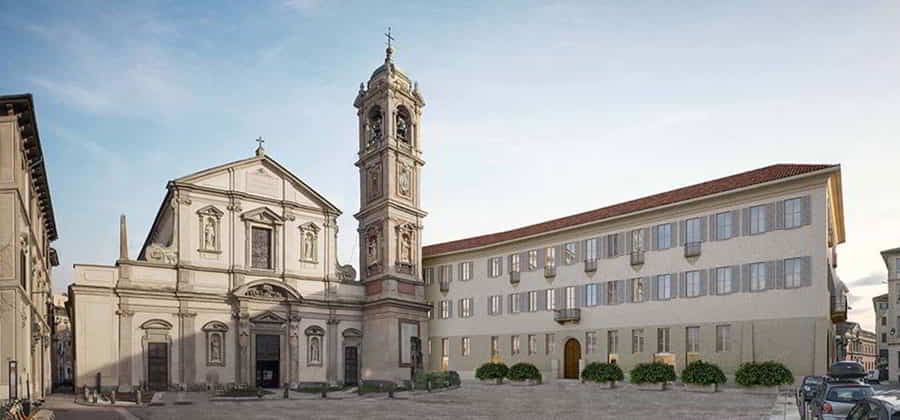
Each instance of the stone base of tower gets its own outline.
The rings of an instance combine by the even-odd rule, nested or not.
[[[422,303],[408,302],[392,299],[386,299],[366,304],[363,313],[363,344],[361,377],[365,380],[391,380],[399,382],[411,379],[411,369],[414,359],[408,339],[414,334],[420,338],[422,345],[420,351],[422,359],[421,366],[428,367],[428,356],[426,351],[428,332],[427,313],[428,307]]]

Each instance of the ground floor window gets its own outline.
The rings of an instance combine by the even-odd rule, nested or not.
[[[462,349],[461,351],[463,356],[469,356],[470,354],[470,338],[468,337],[463,337],[462,340]]]
[[[670,352],[670,332],[669,328],[658,328],[657,333],[658,344],[657,353],[666,353]]]
[[[716,328],[716,352],[725,352],[730,351],[730,325],[717,325]]]
[[[545,337],[545,348],[546,354],[551,354],[555,352],[555,335],[551,333],[552,334],[546,334]]]

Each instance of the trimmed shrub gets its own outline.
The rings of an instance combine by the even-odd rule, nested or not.
[[[703,385],[720,384],[724,384],[727,380],[722,370],[716,365],[712,363],[708,363],[698,360],[690,363],[682,372],[681,377],[682,382],[690,384]]]
[[[752,362],[742,364],[736,372],[735,379],[738,384],[745,386],[774,386],[793,383],[794,379],[791,371],[781,363],[773,361],[760,362],[762,363]]]
[[[607,382],[620,381],[624,380],[624,374],[620,367],[617,364],[592,362],[587,365],[583,370],[581,375],[584,380],[595,382]]]
[[[542,376],[540,372],[533,364],[527,363],[517,363],[510,368],[508,373],[507,378],[513,381],[518,381],[535,380],[540,382],[542,380]]]
[[[503,363],[494,363],[490,362],[482,365],[476,369],[475,376],[477,379],[482,380],[501,379],[506,377],[509,372],[509,368]]]
[[[459,375],[456,371],[434,371],[432,372],[418,372],[415,378],[415,384],[417,389],[425,389],[427,385],[426,384],[430,382],[431,389],[447,388],[460,386],[461,383]]]
[[[673,366],[668,364],[657,362],[651,363],[643,363],[639,364],[632,369],[630,373],[630,381],[635,384],[652,383],[662,383],[675,381],[677,377]]]

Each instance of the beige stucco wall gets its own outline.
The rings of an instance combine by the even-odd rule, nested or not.
[[[530,358],[526,356],[510,357],[508,350],[510,334],[522,334],[521,345],[524,354],[528,334],[555,334],[559,352],[565,337],[575,337],[583,342],[585,331],[596,331],[601,349],[605,344],[608,329],[626,329],[628,333],[619,335],[620,347],[631,345],[631,328],[644,328],[648,348],[655,349],[656,327],[671,327],[673,351],[684,346],[684,326],[702,326],[701,346],[715,346],[714,324],[728,324],[742,327],[732,331],[736,351],[719,355],[704,349],[703,356],[722,363],[724,370],[733,371],[741,361],[775,359],[787,363],[797,375],[824,372],[827,363],[828,333],[831,327],[826,265],[827,240],[826,233],[827,178],[820,176],[786,182],[636,215],[476,250],[429,258],[425,262],[426,267],[453,264],[453,277],[447,293],[441,293],[437,280],[426,289],[429,302],[453,301],[453,319],[439,319],[438,315],[429,323],[433,351],[440,351],[440,338],[451,337],[450,368],[467,372],[488,360],[489,336],[501,335],[501,353],[509,363]],[[682,247],[646,252],[643,266],[632,267],[628,256],[599,259],[596,273],[586,273],[580,260],[572,265],[558,264],[556,277],[546,279],[543,270],[522,271],[519,285],[509,285],[507,255],[550,246],[701,216],[807,195],[811,198],[810,224],[802,227],[703,243],[701,255],[695,259],[685,259]],[[741,264],[807,256],[811,258],[811,286],[794,289],[778,289],[754,292],[581,308],[581,320],[578,324],[561,326],[553,320],[553,311],[509,314],[508,294],[513,293]],[[493,295],[503,295],[503,315],[487,316],[487,299]],[[495,279],[487,276],[488,259],[492,257],[503,257],[503,274]],[[460,319],[458,301],[462,298],[474,298],[474,316]],[[473,278],[467,281],[458,280],[459,262],[474,262]],[[461,361],[459,339],[463,336],[472,337],[472,356]],[[550,372],[553,358],[541,355],[531,357],[540,368]],[[620,361],[627,366],[639,360],[625,354],[620,354]],[[432,353],[432,368],[439,362],[439,354]],[[684,355],[681,349],[680,359],[679,366],[683,367]]]

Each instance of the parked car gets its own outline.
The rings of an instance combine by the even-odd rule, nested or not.
[[[869,385],[851,380],[837,380],[830,378],[818,386],[817,393],[815,397],[810,404],[812,417],[817,420],[844,420],[851,409],[857,402],[874,395],[873,388]]]
[[[801,413],[801,417],[805,417],[804,414],[810,401],[815,397],[818,385],[824,382],[824,378],[820,376],[804,376],[799,387],[798,388],[796,397],[796,404]]]
[[[900,400],[894,397],[878,396],[874,396],[857,402],[857,404],[848,412],[847,420],[900,420]]]
[[[828,376],[838,379],[856,379],[861,380],[867,376],[867,373],[864,367],[861,363],[854,361],[841,361],[832,363]]]

